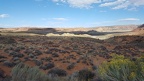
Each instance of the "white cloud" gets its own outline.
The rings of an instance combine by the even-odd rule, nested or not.
[[[115,0],[102,0],[102,2],[108,2],[113,1]]]
[[[97,4],[101,7],[110,7],[112,9],[132,9],[136,8],[140,6],[144,6],[144,0],[52,0],[53,2],[58,3],[66,3],[70,5],[70,7],[83,8],[93,8],[93,4]]]
[[[116,1],[111,2],[107,2],[99,5],[101,6],[99,7],[103,7],[112,6],[118,5],[122,3],[124,3],[122,2],[126,0],[118,0]]]
[[[63,18],[53,18],[53,20],[64,21],[68,20],[69,19]]]
[[[61,2],[65,3],[67,0],[51,0],[54,2]]]
[[[139,6],[144,5],[144,0],[130,0],[133,4],[135,6]]]
[[[130,4],[128,1],[120,5],[118,5],[112,8],[113,9],[123,9],[121,8],[127,9]]]
[[[91,8],[92,6],[92,4],[100,3],[102,1],[100,0],[52,0],[53,2],[57,2],[68,3],[71,7],[84,8]]]
[[[123,19],[119,19],[118,21],[139,21],[141,19],[133,18],[127,18]]]
[[[68,0],[68,3],[73,7],[86,8],[91,8],[92,6],[92,4],[99,3],[102,1],[98,0]]]
[[[64,6],[63,5],[62,3],[56,3],[56,5],[60,6]]]
[[[0,14],[0,18],[5,18],[10,16],[7,14]]]
[[[98,12],[103,12],[103,13],[108,11],[102,10]]]
[[[144,6],[144,0],[113,0],[115,1],[105,2],[101,4],[100,3],[100,7],[111,7],[113,9],[133,9],[140,6]]]

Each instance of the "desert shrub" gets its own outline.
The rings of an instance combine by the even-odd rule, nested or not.
[[[46,61],[50,61],[54,59],[51,57],[47,57],[43,59]]]
[[[68,65],[67,68],[69,70],[73,69],[74,68],[76,63],[72,63]]]
[[[31,59],[28,57],[24,57],[24,61],[29,61]]]
[[[12,56],[17,54],[17,52],[13,51],[9,53],[9,55],[13,55]]]
[[[50,69],[56,66],[55,65],[54,63],[53,63],[47,63],[46,65],[45,63],[46,69]]]
[[[26,65],[25,65],[22,63],[21,63],[17,65],[13,68],[11,73],[12,77],[12,81],[48,81],[48,80],[47,76],[43,73],[36,67],[30,67]]]
[[[46,54],[52,54],[53,52],[49,50],[45,51]]]
[[[24,46],[20,46],[18,47],[20,50],[24,50],[26,48]]]
[[[15,61],[19,60],[19,57],[16,57],[12,58],[13,61]]]
[[[86,64],[87,62],[84,58],[82,61],[83,64]]]
[[[4,66],[11,67],[15,66],[16,65],[12,62],[8,61],[4,61],[3,64]]]
[[[0,59],[4,58],[8,58],[7,57],[0,55]]]
[[[43,61],[39,60],[34,60],[35,64],[38,66],[42,65],[43,63]]]
[[[35,50],[35,54],[37,55],[41,55],[43,53],[41,51],[37,50]]]
[[[143,65],[144,67],[144,60],[142,63],[142,61],[138,63],[135,62],[130,60],[130,59],[123,57],[125,56],[119,55],[112,55],[112,58],[110,62],[106,62],[104,63],[98,68],[99,74],[102,80],[103,79],[105,81],[143,81],[144,79],[144,70]]]
[[[93,61],[90,61],[89,63],[92,67],[94,65]]]
[[[2,37],[1,35],[0,40],[1,38],[0,43],[3,44],[9,44],[18,43],[15,41],[16,40],[11,37]]]
[[[13,62],[15,65],[16,65],[22,62],[20,59]]]
[[[1,63],[7,60],[3,59],[0,59],[0,63]]]
[[[0,78],[0,81],[11,81],[11,77],[9,76],[5,76],[4,78]]]
[[[144,79],[144,54],[142,55],[141,56],[141,57],[136,60],[135,63],[137,66],[137,81],[143,81]]]
[[[5,73],[0,67],[0,78],[4,78],[5,77]]]
[[[17,47],[14,51],[19,52],[20,52],[20,48]]]
[[[91,78],[92,80],[95,75],[95,73],[88,69],[83,69],[79,71],[78,74],[78,81],[89,81]]]
[[[57,68],[55,68],[51,69],[48,73],[49,74],[60,76],[66,76],[67,74],[67,72],[65,70]]]
[[[11,38],[7,38],[7,41],[4,42],[8,44],[16,43],[15,39]]]
[[[54,63],[48,63],[44,65],[40,65],[39,68],[45,70],[51,69],[51,68],[55,67]]]
[[[12,56],[14,57],[19,57],[20,58],[24,57],[24,55],[20,53],[16,53],[16,54]]]
[[[47,67],[42,65],[38,67],[41,69],[46,70],[47,70]]]
[[[53,52],[52,57],[58,57],[60,56],[56,53],[54,53]]]
[[[92,68],[93,70],[97,70],[98,67],[95,65],[93,65]]]
[[[69,76],[67,76],[67,81],[79,81],[78,76],[78,72],[75,72],[73,73]]]
[[[33,52],[29,49],[25,49],[24,52],[24,53],[29,54]]]
[[[80,63],[81,59],[79,59],[75,62]]]
[[[34,55],[32,54],[27,55],[31,58],[34,58]]]

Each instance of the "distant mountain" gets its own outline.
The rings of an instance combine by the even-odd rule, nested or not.
[[[0,32],[21,32],[36,33],[40,34],[55,33],[59,33],[64,32],[69,33],[73,32],[71,33],[80,33],[81,35],[81,32],[85,34],[86,32],[86,34],[88,33],[92,34],[95,33],[93,34],[100,32],[124,32],[131,31],[137,28],[139,26],[135,25],[119,25],[117,26],[109,26],[95,27],[91,28],[93,27],[89,28],[81,28],[83,27],[76,28],[78,27],[74,28],[45,28],[37,27],[33,28],[35,27],[29,28],[31,27],[25,27],[11,28],[6,28],[0,29]]]
[[[62,31],[69,32],[82,31],[89,31],[93,30],[99,32],[122,32],[131,31],[137,28],[139,26],[137,25],[117,25],[115,26],[101,26],[97,27],[85,28],[57,28],[57,30]]]
[[[131,31],[137,28],[139,26],[135,25],[117,25],[115,26],[107,26],[101,27],[97,27],[96,30],[100,32],[122,32]]]

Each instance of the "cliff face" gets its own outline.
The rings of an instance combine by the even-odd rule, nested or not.
[[[144,35],[144,24],[141,25],[137,28],[132,31],[133,32],[137,35]]]
[[[144,31],[144,24],[141,25],[137,27],[139,28],[134,29],[134,31]]]
[[[143,24],[138,27],[139,28],[144,28],[144,24]]]

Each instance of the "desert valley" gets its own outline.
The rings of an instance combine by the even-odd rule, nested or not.
[[[27,81],[21,77],[27,77],[26,75],[30,76],[28,81],[44,81],[43,79],[47,79],[45,81],[106,81],[105,77],[109,81],[123,81],[124,79],[121,79],[123,76],[113,77],[122,71],[129,74],[125,77],[126,81],[144,81],[144,25],[123,25],[121,26],[102,27],[92,28],[32,28],[26,27],[20,28],[22,27],[16,28],[0,28],[0,81]],[[136,75],[137,71],[136,68],[132,70],[133,76],[131,72],[131,69],[129,68],[129,73],[127,67],[135,67],[139,67],[132,64],[138,64],[135,62],[140,62],[141,69],[137,69],[142,72],[140,76]],[[49,78],[45,78],[44,75],[42,76],[41,72],[45,74]],[[110,70],[112,74],[107,73],[108,69],[114,69]],[[103,74],[102,69],[108,74],[109,75]],[[117,71],[117,67],[123,69]],[[108,79],[112,77],[116,80]],[[123,68],[120,64],[124,65],[124,70]],[[110,64],[114,64],[112,68]],[[27,72],[30,68],[30,73]],[[104,65],[106,62],[108,66]],[[119,59],[122,60],[123,61],[119,61]],[[36,77],[36,79],[31,79]],[[126,59],[126,64],[125,62]]]
[[[0,0],[0,81],[144,81],[144,15],[144,0]]]

